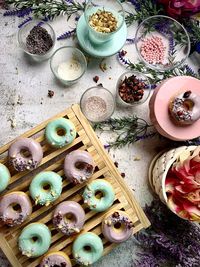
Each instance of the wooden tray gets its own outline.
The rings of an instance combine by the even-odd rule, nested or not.
[[[39,125],[21,136],[22,137],[31,137],[36,139],[42,145],[44,153],[43,159],[39,167],[35,170],[18,173],[10,168],[12,177],[8,188],[2,194],[14,191],[23,191],[29,193],[28,190],[31,179],[39,172],[45,170],[49,170],[54,171],[63,176],[63,187],[62,196],[48,207],[33,205],[33,212],[29,218],[22,225],[11,228],[5,226],[1,226],[0,231],[0,246],[10,262],[14,267],[36,267],[39,263],[42,257],[31,259],[22,255],[17,246],[18,237],[23,227],[30,223],[35,222],[45,223],[50,229],[52,234],[52,238],[50,250],[55,251],[63,250],[72,260],[72,264],[76,265],[72,259],[71,250],[72,243],[76,236],[66,238],[63,234],[54,229],[51,221],[53,212],[56,205],[65,200],[72,200],[80,203],[85,210],[86,216],[86,222],[82,232],[90,231],[99,235],[102,239],[104,246],[104,254],[110,252],[116,245],[106,241],[101,232],[101,224],[103,216],[109,211],[118,209],[126,211],[129,215],[134,224],[133,233],[137,232],[143,228],[147,228],[150,224],[147,218],[135,199],[132,192],[127,186],[95,134],[89,123],[81,112],[78,105],[73,105],[72,107]],[[81,195],[85,184],[74,186],[65,180],[63,169],[63,164],[66,154],[75,149],[87,150],[92,155],[97,166],[91,180],[99,178],[103,178],[109,181],[112,185],[115,191],[116,197],[113,205],[107,212],[98,213],[89,210],[83,202]],[[44,130],[48,122],[59,117],[69,118],[75,125],[77,132],[77,136],[72,144],[60,149],[53,149],[44,141]],[[8,166],[7,150],[13,141],[0,148],[0,162]]]

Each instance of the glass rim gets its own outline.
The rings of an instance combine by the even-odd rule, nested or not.
[[[49,23],[42,20],[36,19],[34,19],[32,20],[21,27],[18,32],[18,42],[21,49],[28,54],[35,57],[42,57],[46,55],[53,50],[54,47],[56,42],[56,36],[55,32],[53,28]],[[36,22],[45,24],[51,29],[52,33],[53,46],[44,54],[38,55],[39,54],[34,54],[30,53],[26,48],[25,50],[22,44],[24,43],[22,41],[21,43],[20,36],[22,32],[28,25],[38,23]]]
[[[151,69],[156,70],[162,72],[168,71],[178,67],[184,63],[187,59],[189,55],[191,47],[191,44],[189,35],[187,31],[183,25],[175,19],[171,17],[164,15],[155,15],[147,18],[142,21],[137,28],[135,35],[135,45],[137,53],[141,61],[145,64]],[[162,69],[158,67],[156,67],[152,64],[149,63],[142,57],[140,52],[138,46],[137,38],[140,30],[144,23],[150,20],[155,18],[164,18],[172,21],[180,26],[180,27],[184,32],[187,38],[188,44],[188,51],[185,57],[181,62],[177,62],[177,63],[165,68],[166,69]]]
[[[145,74],[141,73],[143,72],[129,70],[125,72],[120,75],[117,81],[116,87],[116,91],[118,96],[123,103],[124,104],[127,106],[131,107],[143,104],[144,103],[149,99],[151,91],[152,91],[152,86],[150,82],[149,77]],[[120,97],[119,92],[119,82],[121,78],[122,77],[127,74],[130,73],[140,76],[139,75],[144,77],[146,79],[146,83],[148,83],[149,87],[147,90],[148,90],[148,95],[146,99],[142,101],[142,100],[137,102],[129,103],[126,102]]]
[[[95,90],[100,91],[101,89],[107,92],[111,97],[113,102],[113,106],[112,111],[109,115],[107,119],[104,120],[106,120],[112,116],[113,115],[116,108],[116,104],[114,95],[106,88],[102,86],[95,86],[91,87],[85,90],[83,94],[81,95],[80,102],[80,107],[82,112],[88,120],[95,123],[96,122],[101,122],[98,120],[92,120],[88,119],[84,112],[83,111],[83,106],[82,102],[83,104],[83,99],[86,94],[87,93],[93,89],[97,89]]]
[[[55,76],[55,77],[61,81],[66,82],[73,82],[77,81],[85,74],[87,67],[87,61],[85,56],[81,50],[73,46],[63,46],[59,48],[58,48],[52,55],[50,59],[50,67],[52,72]],[[65,80],[61,78],[57,74],[54,70],[53,65],[53,60],[56,55],[60,50],[64,50],[65,49],[72,49],[77,51],[81,56],[83,58],[84,64],[83,72],[81,74],[78,78],[70,80]]]
[[[125,12],[124,8],[122,4],[119,0],[116,0],[121,7],[123,14],[122,18],[122,22],[120,26],[120,27],[117,28],[116,31],[109,33],[98,32],[94,30],[94,28],[90,26],[90,24],[88,22],[86,15],[87,8],[88,6],[92,1],[93,0],[89,0],[86,5],[84,12],[84,17],[88,27],[93,31],[96,33],[102,34],[102,36],[106,36],[114,34],[119,31],[122,27],[125,21]]]

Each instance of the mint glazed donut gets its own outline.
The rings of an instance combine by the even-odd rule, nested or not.
[[[81,205],[76,202],[72,201],[64,201],[57,206],[54,212],[53,219],[53,223],[56,229],[60,230],[65,235],[69,236],[75,233],[79,233],[83,226],[85,221],[85,213]]]
[[[133,232],[133,224],[128,215],[128,214],[124,212],[119,210],[119,211],[112,212],[106,215],[102,222],[102,231],[105,238],[109,241],[113,243],[119,243],[123,242],[127,240],[132,236]]]
[[[101,179],[96,179],[87,185],[83,193],[84,204],[85,202],[89,207],[92,210],[97,212],[101,212],[106,210],[110,207],[111,207],[115,199],[115,193],[111,184],[105,180]]]
[[[21,138],[12,143],[10,147],[9,146],[8,154],[10,161],[10,162],[17,171],[33,170],[34,169],[39,165],[42,160],[43,156],[43,153],[41,145],[38,142],[31,138]],[[24,154],[28,152],[28,155]]]
[[[15,191],[17,192],[12,192],[5,195],[0,199],[0,221],[9,226],[14,226],[22,224],[32,212],[32,205],[30,199],[26,193],[19,191]]]
[[[56,148],[61,148],[73,142],[73,141],[76,137],[76,130],[74,125],[70,120],[63,118],[58,118],[60,119],[56,119],[48,123],[45,130],[45,134],[47,142],[52,146]]]
[[[51,252],[46,255],[45,255],[40,264],[39,267],[72,267],[72,266],[71,262],[69,258],[64,252],[60,251],[56,252]]]
[[[38,257],[42,255],[47,252],[50,246],[51,242],[51,233],[49,229],[45,224],[39,223],[32,223],[28,225],[22,230],[22,231],[19,237],[18,242],[19,249],[22,253],[22,254],[28,256],[26,257],[33,258]]]
[[[94,263],[98,260],[100,259],[103,254],[103,244],[101,239],[96,234],[89,232],[87,233],[85,233],[78,236],[75,240],[72,247],[72,253],[77,263],[82,265],[87,266]]]
[[[76,184],[80,184],[87,181],[92,175],[94,171],[95,165],[94,161],[92,157],[87,151],[76,150],[71,152],[66,156],[64,164],[64,169],[65,175],[69,181],[76,185]]]
[[[9,183],[11,176],[9,171],[7,167],[4,165],[0,163],[0,193],[6,189]]]
[[[36,175],[33,179],[30,185],[29,189],[31,197],[34,199],[36,205],[38,204],[48,206],[52,202],[56,200],[61,194],[62,190],[62,177],[56,173],[52,171],[45,171]]]

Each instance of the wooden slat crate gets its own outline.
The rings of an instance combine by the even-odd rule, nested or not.
[[[72,107],[44,122],[21,136],[22,137],[31,137],[37,140],[42,145],[44,153],[43,159],[39,167],[35,170],[18,173],[9,166],[12,177],[9,186],[2,194],[14,191],[23,191],[29,194],[28,190],[30,182],[35,175],[40,172],[46,170],[54,171],[63,177],[63,188],[61,196],[53,203],[49,207],[33,205],[33,212],[29,218],[22,225],[11,228],[5,226],[1,226],[0,231],[0,246],[10,262],[14,267],[34,267],[38,265],[42,257],[31,259],[22,255],[18,249],[17,243],[18,237],[23,227],[30,223],[35,222],[45,223],[50,229],[52,234],[52,238],[50,250],[55,251],[61,250],[67,254],[72,260],[72,262],[75,266],[71,253],[72,242],[77,236],[67,237],[53,228],[52,221],[52,215],[56,205],[65,200],[72,200],[81,204],[85,211],[86,215],[86,222],[82,232],[90,231],[99,235],[102,239],[104,246],[104,255],[112,250],[115,245],[107,241],[103,236],[101,230],[101,224],[103,216],[109,211],[118,209],[126,211],[129,215],[134,224],[133,233],[137,232],[143,228],[147,228],[150,224],[143,211],[136,201],[131,190],[128,188],[120,174],[98,139],[86,118],[82,114],[78,105],[73,105]],[[68,182],[64,176],[63,168],[63,164],[66,154],[75,149],[87,150],[93,157],[96,164],[96,168],[91,180],[99,178],[103,178],[111,183],[115,191],[116,197],[113,205],[107,212],[98,213],[89,210],[83,202],[81,195],[85,184],[74,186]],[[75,125],[77,132],[77,136],[73,143],[61,149],[53,149],[45,142],[44,135],[44,130],[48,122],[59,117],[64,117],[70,119]],[[7,150],[13,141],[0,148],[0,162],[8,166]]]

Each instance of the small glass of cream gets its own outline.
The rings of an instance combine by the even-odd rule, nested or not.
[[[58,80],[65,85],[69,86],[77,82],[84,74],[87,68],[87,62],[85,57],[83,53],[78,49],[74,47],[70,46],[64,46],[66,47],[62,47],[55,51],[55,52],[52,56],[50,62],[50,66],[53,73]]]

